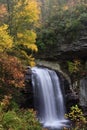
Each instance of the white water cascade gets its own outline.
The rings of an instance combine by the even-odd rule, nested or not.
[[[35,108],[36,108],[38,114],[37,115],[39,120],[43,125],[43,127],[46,127],[53,130],[55,129],[60,130],[61,127],[65,126],[67,125],[65,125],[67,121],[64,118],[65,110],[63,98],[62,91],[61,91],[59,79],[55,71],[45,68],[35,67],[33,68],[32,69],[32,81],[34,93],[35,104]]]

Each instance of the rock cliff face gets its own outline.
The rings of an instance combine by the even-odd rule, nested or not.
[[[78,39],[79,40],[77,40],[72,43],[68,43],[64,44],[62,43],[59,45],[52,47],[52,49],[49,45],[48,49],[43,52],[40,52],[40,54],[38,54],[37,58],[39,57],[41,59],[50,60],[48,61],[52,60],[50,61],[54,60],[52,61],[61,60],[59,61],[64,60],[71,60],[75,58],[85,59],[86,61],[87,57],[87,27],[85,27],[85,29],[81,31],[81,33]]]
[[[76,42],[74,42],[74,43],[69,45],[69,44],[64,45],[60,46],[59,52],[57,56],[58,56],[58,59],[60,55],[61,59],[62,59],[66,60],[67,58],[67,60],[76,58],[87,59],[87,37],[83,37],[81,38],[80,39],[80,40]]]
[[[87,107],[87,77],[85,77],[81,79],[80,82],[80,96],[79,94],[80,98],[80,105],[83,106]]]
[[[56,48],[52,48],[52,50],[48,50],[48,51],[43,53],[43,54],[38,55],[37,58],[46,60],[51,61],[55,61],[59,60],[57,61],[66,60],[71,60],[77,58],[83,59],[86,60],[87,58],[87,37],[83,38],[79,39],[81,40],[75,42],[72,44],[63,44],[59,46],[59,47],[55,49]]]

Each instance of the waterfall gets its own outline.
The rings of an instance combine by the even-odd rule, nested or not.
[[[45,68],[37,67],[33,67],[32,70],[32,82],[34,94],[35,103],[35,107],[37,111],[37,115],[39,120],[43,125],[45,127],[53,129],[58,129],[62,127],[63,125],[64,127],[67,121],[64,119],[65,109],[63,98],[62,91],[61,91],[59,79],[55,71]]]

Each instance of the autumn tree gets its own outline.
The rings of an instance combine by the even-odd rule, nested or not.
[[[0,52],[4,52],[11,48],[12,48],[13,43],[13,39],[12,38],[9,34],[8,29],[7,31],[8,27],[7,25],[3,25],[1,26],[0,27]]]
[[[18,101],[17,102],[21,101],[20,100],[20,90],[24,88],[24,69],[22,65],[21,64],[21,63],[16,57],[7,55],[8,54],[3,53],[1,54],[0,52],[0,100],[2,100],[4,96],[5,95],[9,95],[13,97],[14,98],[18,98]],[[21,98],[22,100],[22,97]]]
[[[20,61],[15,57],[6,55],[7,54],[2,55],[4,54],[1,54],[0,63],[0,83],[4,83],[5,86],[12,86],[12,85],[16,87],[23,87],[24,85],[24,77],[23,68]]]
[[[33,51],[37,51],[38,50],[36,44],[35,45],[37,35],[36,34],[35,29],[38,25],[39,18],[40,12],[39,5],[37,1],[35,0],[19,0],[21,1],[15,0],[11,0],[13,1],[8,0],[7,3],[7,8],[9,16],[8,17],[8,22],[10,33],[10,34],[13,38],[15,44],[14,44],[17,49],[17,45],[20,48],[21,45],[21,49],[26,50],[24,49],[29,49]]]

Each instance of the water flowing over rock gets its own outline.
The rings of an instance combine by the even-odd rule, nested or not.
[[[43,125],[45,127],[54,129],[56,128],[57,130],[64,126],[66,126],[67,119],[66,121],[64,117],[65,113],[65,108],[64,104],[62,91],[60,86],[60,82],[58,77],[55,71],[45,68],[38,67],[34,67],[33,69],[32,67],[32,81],[34,93],[35,107],[38,113],[38,118]]]
[[[50,68],[57,71],[61,74],[62,74],[63,77],[68,81],[71,92],[72,90],[73,92],[71,84],[71,80],[69,76],[64,72],[61,70],[61,67],[59,63],[58,62],[54,62],[42,60],[37,59],[39,60],[36,60],[37,67],[38,66],[40,66]]]

